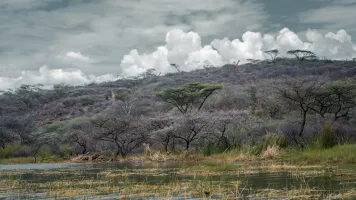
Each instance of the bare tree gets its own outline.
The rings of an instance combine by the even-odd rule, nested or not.
[[[89,120],[85,122],[83,122],[76,124],[74,124],[71,128],[72,130],[68,132],[65,136],[67,141],[77,144],[82,150],[81,154],[86,154],[89,150],[93,148],[94,138],[94,133],[92,133],[93,129],[92,125]]]
[[[142,143],[147,139],[146,132],[142,125],[143,123],[137,118],[129,117],[129,116],[121,118],[117,116],[101,115],[103,116],[96,117],[92,122],[97,134],[95,138],[104,141],[110,142],[116,146],[115,156],[121,155],[124,158],[133,150],[137,148],[142,145]]]
[[[121,92],[118,94],[116,94],[115,99],[120,101],[119,105],[120,105],[124,112],[127,116],[131,115],[132,109],[138,101],[139,100],[138,93],[136,89],[134,89],[130,90]]]
[[[212,141],[214,141],[215,142],[217,146],[222,146],[225,148],[229,148],[230,144],[228,142],[228,138],[226,134],[227,134],[229,125],[230,125],[234,122],[241,117],[238,112],[234,111],[222,111],[218,112],[210,113],[211,117],[211,123],[208,124],[208,128],[207,130],[212,137]]]
[[[173,116],[169,114],[157,114],[156,117],[150,117],[146,118],[145,123],[148,130],[151,133],[151,137],[162,145],[166,153],[169,153],[169,146],[171,143],[172,149],[173,152],[175,148],[174,137],[174,127],[173,125],[175,120],[171,117]]]
[[[315,82],[317,81],[313,80],[303,79],[304,80],[300,80],[288,82],[283,87],[278,89],[280,96],[289,103],[296,105],[299,109],[301,113],[301,116],[300,129],[297,135],[295,135],[295,140],[297,144],[299,144],[303,147],[304,147],[303,142],[299,142],[298,138],[302,140],[303,141],[303,134],[307,119],[307,115],[311,110],[311,108],[316,101],[315,94],[317,90],[318,90],[320,86]]]
[[[194,115],[190,114],[181,116],[175,123],[174,133],[173,137],[178,139],[184,142],[185,144],[185,150],[189,150],[191,144],[198,139],[201,138],[207,137],[205,130],[205,129],[210,122],[208,118],[209,115],[205,113],[201,113]]]

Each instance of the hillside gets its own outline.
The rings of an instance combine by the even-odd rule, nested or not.
[[[152,71],[137,77],[110,82],[80,86],[56,85],[53,90],[44,90],[36,86],[23,86],[17,90],[4,92],[0,97],[0,148],[6,149],[11,144],[16,144],[16,149],[10,153],[2,156],[34,156],[41,150],[56,154],[84,153],[96,151],[109,152],[124,156],[133,151],[140,151],[143,143],[148,143],[156,148],[168,151],[185,148],[191,144],[197,149],[203,149],[206,144],[212,143],[220,147],[223,140],[223,148],[237,148],[247,141],[252,144],[258,143],[268,133],[277,133],[286,137],[286,145],[299,145],[295,135],[303,131],[303,140],[308,140],[321,130],[326,121],[332,121],[335,130],[343,134],[342,140],[338,137],[336,143],[342,143],[355,138],[356,123],[355,108],[356,103],[355,96],[347,96],[355,91],[353,79],[356,75],[356,61],[307,60],[301,63],[292,59],[279,59],[275,61],[263,61],[241,65],[236,68],[232,65],[213,67],[187,72],[175,73],[158,76]],[[302,130],[300,132],[300,111],[297,106],[283,97],[282,89],[307,79],[308,87],[312,83],[323,88],[325,84],[347,80],[351,85],[341,108],[341,112],[335,114],[335,106],[339,105],[332,100],[328,101],[330,105],[323,113],[315,111],[322,105],[317,103],[319,96],[313,100]],[[191,82],[210,83],[218,83],[223,85],[223,89],[215,91],[204,104],[201,111],[189,113],[188,117],[179,113],[174,105],[165,102],[154,93],[165,88],[176,88],[183,84]],[[213,121],[216,126],[207,130],[202,129]],[[187,126],[174,125],[178,122]],[[284,91],[294,91],[293,87]],[[200,126],[199,133],[194,129]],[[344,116],[331,118],[340,114]],[[330,99],[335,94],[329,94]],[[196,133],[193,138],[191,132]],[[112,93],[116,95],[113,100]]]

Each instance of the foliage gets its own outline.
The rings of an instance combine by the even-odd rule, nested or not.
[[[291,50],[286,52],[288,53],[286,54],[294,55],[300,63],[301,62],[305,60],[310,58],[314,58],[316,57],[315,53],[312,52],[307,50]]]
[[[326,147],[330,145],[332,140],[334,144],[343,144],[356,141],[355,131],[356,113],[355,105],[356,93],[356,68],[353,61],[341,61],[311,60],[311,55],[300,59],[299,67],[295,67],[293,59],[275,57],[273,64],[269,61],[258,61],[250,60],[251,63],[240,65],[238,69],[229,64],[222,67],[207,67],[201,70],[159,75],[152,69],[138,76],[105,83],[94,83],[83,86],[71,86],[64,84],[55,85],[52,89],[45,89],[40,85],[24,85],[14,90],[2,91],[0,95],[0,150],[8,149],[10,145],[17,144],[22,147],[14,152],[6,154],[12,157],[36,157],[49,147],[48,154],[66,157],[71,153],[82,154],[97,152],[125,156],[132,153],[143,153],[142,143],[149,144],[153,152],[160,148],[168,154],[188,150],[199,150],[205,155],[228,151],[240,151],[259,156],[270,146],[275,146],[282,151],[284,147],[303,146],[315,138]],[[325,122],[329,123],[333,134],[323,134],[322,127]],[[111,99],[113,91],[116,100]],[[306,151],[310,146],[305,146]]]
[[[72,154],[73,150],[72,146],[68,144],[63,144],[65,145],[61,145],[60,148],[59,156],[62,158],[66,158],[70,156]]]
[[[279,54],[279,50],[277,49],[274,49],[270,50],[264,52],[270,56],[272,61],[276,60],[276,59]]]
[[[212,95],[214,91],[221,89],[224,87],[220,84],[212,83],[204,83],[195,82],[191,83],[187,83],[182,85],[178,88],[171,88],[160,90],[155,94],[162,99],[162,100],[175,106],[181,113],[185,114],[192,111],[194,105],[199,112],[202,107],[207,99]]]
[[[20,149],[21,149],[22,145],[20,144],[7,144],[1,149],[0,150],[0,159],[9,158],[13,156],[13,152],[14,153]]]

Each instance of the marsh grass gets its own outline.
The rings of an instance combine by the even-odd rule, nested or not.
[[[356,198],[356,190],[352,188],[356,185],[355,167],[351,168],[355,171],[342,171],[334,164],[347,163],[355,163],[355,155],[356,145],[349,144],[326,149],[313,147],[302,150],[298,149],[281,149],[279,155],[274,159],[260,160],[260,156],[253,155],[249,148],[234,150],[206,157],[198,153],[193,154],[163,155],[172,158],[178,158],[176,161],[180,164],[173,168],[166,169],[155,165],[149,168],[104,169],[95,172],[96,176],[87,177],[86,172],[79,169],[45,170],[29,172],[37,178],[49,176],[55,177],[47,182],[24,180],[22,175],[30,173],[26,171],[0,171],[1,180],[0,185],[0,195],[2,190],[28,199],[39,195],[50,198],[76,198],[81,197],[98,199],[107,197],[120,199],[141,198],[170,199],[174,197],[210,199],[218,198],[225,199],[254,199],[331,199],[351,199]],[[272,187],[260,188],[253,188],[249,182],[249,176],[256,176],[260,173],[268,173],[272,175],[286,174],[292,185],[281,189]],[[313,180],[319,177],[327,179],[337,179],[341,183],[330,188],[326,185],[318,187],[313,184]],[[184,160],[192,160],[193,164],[183,164]],[[234,177],[232,181],[229,177]]]
[[[59,157],[51,156],[53,157],[14,157],[10,158],[0,159],[0,164],[24,164],[41,163],[56,163],[67,162],[67,160]]]
[[[98,177],[89,179],[85,178],[65,179],[59,174],[53,181],[45,182],[34,182],[10,178],[0,184],[1,188],[7,189],[15,194],[21,195],[25,198],[31,198],[30,193],[56,199],[67,198],[78,198],[78,197],[99,199],[108,197],[122,199],[139,198],[170,199],[174,197],[179,197],[187,199],[191,198],[212,199],[216,198],[225,199],[237,199],[235,198],[248,199],[254,198],[261,199],[298,199],[302,198],[307,199],[325,199],[342,197],[346,199],[356,197],[356,191],[347,185],[352,183],[344,182],[345,187],[337,191],[332,191],[325,188],[316,188],[310,186],[309,181],[315,177],[320,176],[321,166],[309,166],[315,170],[306,171],[306,166],[302,167],[285,164],[263,164],[257,167],[253,164],[249,165],[240,165],[225,163],[221,165],[205,164],[188,167],[184,169],[177,169],[176,174],[186,176],[190,174],[194,174],[192,178],[186,179],[176,178],[172,177],[169,182],[152,182],[146,178],[139,181],[130,178],[135,175],[148,176],[155,176],[162,172],[161,169],[144,169],[126,170],[128,169],[110,171],[110,173],[116,174],[121,174],[121,176],[107,176],[104,174],[109,174],[107,170],[101,171]],[[274,170],[278,172],[285,170],[291,172],[290,175],[294,181],[291,188],[277,189],[268,187],[264,189],[254,189],[249,186],[246,177],[248,170],[257,173],[266,170]],[[236,180],[232,181],[223,181],[211,178],[219,172],[223,172],[228,174],[232,172],[238,172],[245,176],[237,176]],[[332,177],[332,174],[326,176]]]
[[[300,163],[300,162],[309,164],[316,163],[342,164],[356,164],[356,144],[344,144],[346,145],[341,145],[326,149],[322,148],[314,148],[302,150],[298,149],[292,149],[286,150],[281,158],[281,160],[289,161],[295,163]]]

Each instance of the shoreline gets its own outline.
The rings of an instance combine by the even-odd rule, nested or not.
[[[53,156],[48,158],[37,159],[36,163],[34,157],[24,157],[0,159],[0,165],[13,164],[52,164],[75,163],[88,163],[92,164],[109,163],[166,163],[186,161],[191,162],[218,162],[233,163],[264,162],[282,162],[301,165],[320,164],[356,164],[356,154],[352,153],[356,151],[356,144],[348,144],[346,145],[342,145],[327,149],[319,149],[313,148],[301,150],[299,149],[280,149],[276,155],[271,155],[268,157],[264,157],[261,155],[253,155],[249,153],[237,152],[232,151],[218,154],[214,154],[210,156],[205,156],[198,152],[194,152],[170,155],[158,152],[153,153],[149,155],[135,154],[137,155],[131,155],[125,158],[117,157],[119,158],[114,158],[96,153],[88,155],[80,155],[73,157],[62,158]]]

